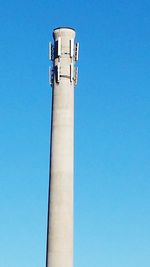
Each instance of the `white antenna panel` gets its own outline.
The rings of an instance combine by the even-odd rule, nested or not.
[[[52,85],[53,83],[54,76],[54,72],[52,67],[49,67],[49,84]]]
[[[74,54],[74,39],[71,39],[70,42],[70,57],[72,58]]]
[[[73,80],[73,75],[74,77],[73,72],[73,63],[71,63],[70,66],[70,79],[71,83]]]
[[[53,54],[53,46],[51,42],[49,44],[49,60],[52,60]]]
[[[49,84],[52,85],[52,75],[51,77],[52,71],[50,66],[49,69]]]
[[[60,80],[60,63],[58,61],[57,70],[57,81],[59,84]]]
[[[78,79],[78,67],[76,67],[75,74],[75,87],[77,85]]]
[[[61,55],[61,37],[58,37],[58,57],[62,56]]]
[[[75,61],[78,61],[79,53],[79,43],[76,43],[75,50]]]
[[[49,67],[49,83],[51,86],[51,67]]]

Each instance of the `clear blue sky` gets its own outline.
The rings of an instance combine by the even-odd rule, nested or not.
[[[77,29],[77,39],[80,43],[79,80],[75,93],[75,267],[150,267],[150,261],[150,0],[144,0],[111,0],[79,1],[33,0],[20,1],[0,0],[0,116],[1,120],[0,129],[0,267],[45,267],[46,227],[48,183],[51,97],[51,89],[48,84],[48,43],[52,38],[52,31],[55,26],[70,26]]]

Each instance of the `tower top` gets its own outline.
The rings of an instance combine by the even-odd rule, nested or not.
[[[60,27],[54,28],[54,30],[53,31],[61,29],[67,29],[75,31],[75,29],[71,27],[67,27],[63,26],[65,27],[62,26]]]
[[[61,38],[65,37],[66,39],[71,38],[69,39],[75,38],[76,33],[74,29],[69,27],[57,27],[59,28],[55,28],[53,31],[53,37],[55,41],[58,37],[63,37]]]
[[[76,64],[78,60],[79,44],[74,42],[75,38],[76,32],[73,28],[67,27],[58,27],[53,30],[53,34],[54,42],[49,44],[49,59],[53,61],[53,65],[50,69],[49,74],[49,81],[53,88],[54,84],[54,83],[58,84],[65,79],[69,79],[71,84],[73,84],[73,86],[77,86],[78,67],[76,67]]]

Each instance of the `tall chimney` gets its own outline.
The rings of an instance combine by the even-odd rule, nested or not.
[[[46,267],[73,267],[73,210],[74,198],[73,194],[74,190],[74,183],[73,179],[74,173],[74,89],[77,82],[77,69],[75,65],[78,58],[78,52],[79,44],[74,44],[75,34],[75,29],[66,27],[55,28],[53,32],[54,43],[49,45],[49,56],[52,61],[53,65],[50,71],[50,82],[52,86],[52,107],[51,130],[50,168],[49,196],[48,203],[48,215],[47,240]]]

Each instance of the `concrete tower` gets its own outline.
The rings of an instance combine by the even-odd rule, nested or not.
[[[48,220],[47,243],[46,267],[73,267],[73,190],[74,184],[73,180],[74,166],[74,88],[77,83],[77,69],[74,65],[78,59],[78,52],[79,44],[74,44],[75,34],[75,30],[71,28],[62,27],[60,28],[56,28],[53,32],[54,42],[53,46],[50,42],[49,52],[53,65],[50,71],[50,82],[52,86],[52,109],[51,132],[50,170],[49,200],[48,203]]]

